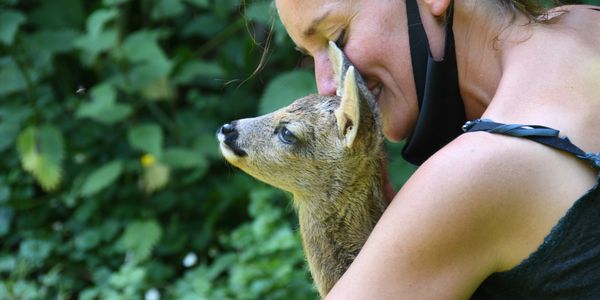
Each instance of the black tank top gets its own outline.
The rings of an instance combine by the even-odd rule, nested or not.
[[[600,175],[595,185],[573,205],[553,228],[540,247],[516,267],[508,271],[495,273],[489,276],[473,294],[472,299],[600,299]],[[568,138],[559,136],[559,131],[546,127],[496,123],[489,120],[474,120],[466,123],[463,127],[464,132],[484,131],[494,133],[526,138],[569,153],[580,159],[588,161],[600,171],[600,153],[587,153],[571,143]]]

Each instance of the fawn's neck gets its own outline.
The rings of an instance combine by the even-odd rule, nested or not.
[[[381,170],[373,168],[371,173],[362,172],[351,177],[340,186],[340,181],[327,183],[323,185],[328,190],[312,193],[304,197],[296,197],[295,202],[299,203],[298,210],[302,239],[310,270],[320,292],[323,297],[333,286],[349,266],[362,247],[387,204],[383,191],[383,184]]]

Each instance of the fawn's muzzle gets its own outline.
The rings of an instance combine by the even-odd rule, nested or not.
[[[236,155],[242,157],[248,154],[238,146],[236,142],[239,135],[239,133],[236,127],[236,121],[229,123],[222,126],[217,132],[217,137],[220,142],[225,145]]]

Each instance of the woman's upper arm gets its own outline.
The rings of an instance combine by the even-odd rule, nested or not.
[[[327,299],[460,299],[468,298],[488,275],[502,268],[502,250],[505,246],[507,231],[514,226],[511,213],[515,207],[510,207],[511,203],[520,203],[513,196],[524,193],[506,188],[514,184],[513,179],[498,180],[507,167],[490,161],[490,152],[494,149],[470,148],[468,141],[460,147],[451,147],[438,154],[419,169],[396,196],[384,214],[353,264],[328,295]],[[509,202],[503,200],[513,197]]]

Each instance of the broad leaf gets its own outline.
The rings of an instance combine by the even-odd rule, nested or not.
[[[167,184],[170,178],[170,168],[167,166],[159,162],[156,162],[148,166],[144,167],[142,178],[142,185],[145,192],[149,194],[161,189]]]
[[[83,50],[82,55],[82,61],[87,65],[92,65],[95,61],[99,54],[103,52],[114,48],[118,41],[118,32],[113,29],[107,29],[95,35],[87,34],[82,35],[74,41],[74,45],[79,49]]]
[[[106,23],[116,18],[118,13],[117,9],[97,9],[93,14],[88,17],[86,27],[88,34],[93,37],[98,36],[102,32],[104,27]]]
[[[32,108],[21,106],[5,106],[0,108],[0,151],[4,150],[13,145],[21,127],[24,120],[30,116],[32,112]]]
[[[252,21],[261,23],[265,25],[269,26],[276,17],[276,13],[274,9],[274,2],[268,1],[263,1],[259,2],[252,2],[249,6],[246,12],[247,17]]]
[[[134,262],[140,262],[146,259],[150,256],[152,250],[161,238],[162,232],[161,226],[154,220],[150,220],[146,221],[134,221],[128,225],[122,237],[122,242],[126,249],[132,253]]]
[[[11,60],[0,65],[0,97],[16,92],[24,90],[27,88],[27,82],[21,71],[15,63]]]
[[[161,68],[165,75],[170,71],[172,65],[160,46],[159,47],[158,40],[162,34],[158,31],[154,31],[142,30],[129,35],[123,44],[123,50],[126,58],[132,62],[139,63],[145,63],[154,65]]]
[[[131,0],[103,0],[103,4],[107,6],[111,6],[120,5],[128,2]]]
[[[14,209],[11,207],[6,207],[2,206],[4,207],[0,207],[0,237],[4,236],[4,235],[10,231],[11,224],[13,220],[14,213]]]
[[[201,8],[207,8],[209,5],[209,0],[187,0],[185,1],[190,3]]]
[[[76,112],[76,117],[81,118],[89,118],[105,124],[112,124],[125,119],[131,114],[132,108],[127,104],[116,104],[116,91],[110,84],[101,84],[91,90],[92,101],[81,105]]]
[[[19,258],[20,258],[34,265],[39,265],[48,257],[52,250],[52,242],[36,239],[28,239],[21,242],[19,249]]]
[[[21,13],[17,11],[13,10],[8,10],[2,9],[0,12],[0,42],[7,45],[11,45],[17,32],[19,26],[26,21],[26,17]]]
[[[138,125],[132,128],[128,132],[128,139],[129,143],[133,148],[141,151],[147,153],[149,153],[160,159],[162,155],[163,136],[161,128],[157,124],[151,123],[145,123],[147,124]]]
[[[181,84],[186,84],[191,83],[195,80],[204,79],[222,79],[225,75],[225,70],[218,64],[214,62],[194,60],[184,64],[174,77],[174,82]]]
[[[62,170],[61,166],[64,155],[64,143],[62,135],[54,126],[47,125],[42,127],[31,126],[22,131],[17,138],[17,148],[23,168],[34,176],[43,189],[49,191],[55,189],[60,182]]]
[[[86,179],[81,189],[81,196],[89,196],[93,195],[114,183],[121,174],[123,169],[123,164],[120,160],[116,160],[103,165],[90,174]]]
[[[311,72],[302,70],[295,70],[280,75],[271,81],[268,85],[260,101],[259,112],[261,114],[266,114],[289,104],[299,98],[307,95],[316,91],[316,86],[314,77]]]
[[[185,7],[180,0],[158,0],[153,8],[151,12],[151,16],[153,20],[157,20],[157,21],[165,19],[173,18],[180,15],[185,12]]]
[[[177,168],[192,168],[196,167],[200,168],[204,168],[208,167],[208,162],[204,156],[200,153],[184,148],[179,147],[175,147],[166,150],[163,159],[165,163],[172,167]]]

